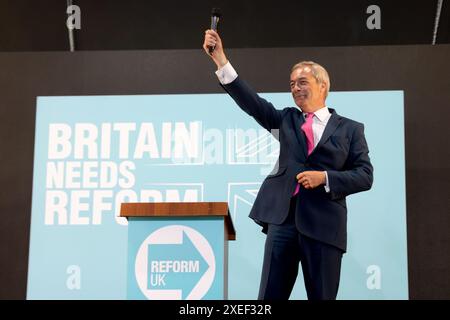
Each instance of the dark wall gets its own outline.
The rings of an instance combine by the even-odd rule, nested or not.
[[[405,0],[348,0],[342,1],[320,0],[281,0],[273,1],[251,0],[204,0],[184,1],[150,0],[73,0],[81,9],[81,29],[75,32],[76,46],[78,50],[195,49],[202,43],[202,33],[210,24],[211,7],[221,7],[223,15],[219,28],[226,41],[227,48],[371,45],[420,44],[431,44],[432,40],[438,0],[417,1]],[[19,1],[15,0],[0,0],[0,51],[35,51],[68,50],[69,46],[66,24],[66,0]],[[450,1],[443,1],[437,39],[437,43],[450,43]],[[366,14],[367,6],[377,4],[381,10],[381,30],[369,30],[366,26],[366,21],[370,14]]]
[[[229,58],[242,77],[247,79],[258,92],[288,91],[288,75],[292,63],[305,59],[318,61],[328,69],[332,79],[332,91],[383,90],[405,90],[405,121],[408,257],[410,299],[450,299],[450,223],[449,206],[450,172],[447,123],[450,118],[450,82],[448,78],[450,71],[450,45],[436,46],[399,46],[311,48],[235,49],[228,51]],[[193,50],[181,50],[90,52],[65,53],[59,52],[21,53],[0,53],[0,145],[1,149],[0,188],[0,299],[24,299],[26,295],[29,230],[30,223],[36,95],[76,95],[200,93],[222,92],[215,76],[213,64],[201,49]]]

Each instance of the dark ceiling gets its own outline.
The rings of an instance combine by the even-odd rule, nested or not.
[[[211,8],[216,7],[221,8],[223,16],[218,27],[227,48],[372,45],[432,44],[439,4],[441,3],[436,43],[450,43],[450,0],[417,1],[399,0],[348,0],[344,1],[306,0],[289,1],[283,0],[269,2],[253,0],[228,1],[222,0],[209,1],[205,0],[184,1],[142,0],[119,1],[111,0],[72,0],[73,4],[78,5],[81,10],[81,30],[75,30],[75,50],[181,49],[201,48],[203,31],[209,27]],[[0,0],[0,51],[40,51],[69,50],[68,30],[65,23],[67,18],[66,11],[68,0],[44,0],[34,1]],[[372,13],[366,13],[368,6],[376,4],[380,9],[381,29],[367,29],[366,22]]]

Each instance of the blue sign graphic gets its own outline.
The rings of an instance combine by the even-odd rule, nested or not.
[[[272,169],[278,155],[277,142],[250,117],[239,109],[228,95],[224,94],[38,97],[37,103],[31,228],[27,299],[127,299],[127,266],[128,260],[127,256],[128,224],[118,214],[121,202],[228,201],[238,240],[229,243],[229,258],[228,298],[233,299],[257,299],[265,237],[259,226],[247,217],[262,181]],[[374,170],[374,183],[371,190],[348,197],[348,252],[344,255],[338,299],[408,299],[406,228],[404,129],[403,91],[374,91],[370,92],[331,92],[326,103],[341,115],[363,123]],[[293,105],[291,93],[260,94],[279,108]],[[307,299],[301,274],[293,290],[292,299]],[[201,283],[209,271],[201,262],[197,276]],[[168,287],[174,289],[171,281],[180,275],[168,272],[164,279]],[[161,250],[155,243],[147,243],[144,251]],[[183,298],[194,284],[194,277],[189,284],[183,285]],[[221,291],[212,286],[203,298],[211,298],[211,290]],[[145,278],[143,288],[149,291],[149,279]],[[145,254],[145,273],[150,258]],[[139,245],[148,235],[148,228],[140,240]],[[193,244],[192,234],[187,231]]]

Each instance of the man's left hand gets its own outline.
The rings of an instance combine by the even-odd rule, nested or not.
[[[318,187],[318,186],[326,184],[326,176],[324,171],[306,171],[299,173],[296,177],[299,184],[302,184],[305,189],[312,189]]]

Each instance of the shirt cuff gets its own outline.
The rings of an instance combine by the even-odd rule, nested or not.
[[[325,186],[324,187],[326,192],[329,193],[330,191],[328,176],[327,171],[323,171],[325,172],[326,182]]]
[[[220,68],[215,72],[221,84],[224,85],[228,84],[232,82],[238,77],[237,73],[229,61],[224,65],[224,66]]]

